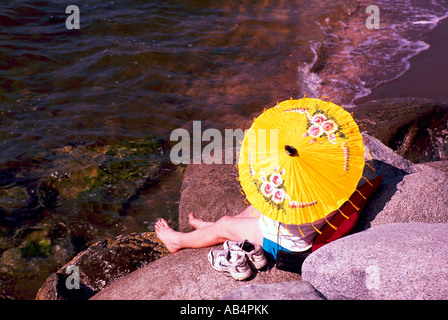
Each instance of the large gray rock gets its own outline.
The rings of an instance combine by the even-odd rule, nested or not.
[[[216,221],[221,217],[225,215],[236,215],[243,211],[248,205],[244,202],[245,197],[241,192],[241,186],[238,180],[238,169],[234,166],[237,162],[236,157],[236,152],[240,150],[235,147],[232,151],[233,155],[233,164],[191,164],[186,168],[182,185],[179,207],[179,230],[183,232],[193,231],[193,229],[188,223],[188,214],[193,211],[195,216],[207,221]]]
[[[370,225],[377,225],[395,222],[428,222],[432,223],[437,222],[448,222],[448,175],[434,170],[427,170],[404,176],[402,180],[396,185],[396,190],[384,207],[375,217]]]
[[[218,299],[229,291],[236,289],[249,283],[256,284],[273,283],[300,279],[299,275],[279,270],[271,266],[266,270],[255,272],[247,281],[237,281],[218,272],[213,269],[207,259],[207,254],[210,248],[186,249],[159,259],[136,271],[120,279],[93,296],[92,300],[112,300],[116,299],[129,300],[155,299],[160,300],[170,299],[191,300]]]
[[[382,185],[366,206],[354,231],[364,230],[372,226],[395,222],[448,222],[448,190],[446,186],[448,182],[448,175],[443,172],[422,164],[416,165],[398,155],[375,138],[363,132],[366,150],[365,159],[370,166],[366,166],[363,175],[369,179],[379,175],[384,176]]]
[[[445,161],[441,161],[427,162],[421,164],[417,164],[417,167],[422,166],[428,166],[437,170],[444,172],[448,174],[448,160],[443,160]]]
[[[448,223],[436,223],[432,224],[415,222],[413,223],[399,223],[389,224],[373,227],[366,231],[351,235],[333,242],[324,246],[313,253],[306,259],[303,266],[302,279],[309,282],[328,299],[447,299],[448,292]]]
[[[321,300],[325,299],[309,282],[303,281],[288,281],[274,284],[252,284],[244,286],[238,289],[233,290],[225,294],[220,300]]]

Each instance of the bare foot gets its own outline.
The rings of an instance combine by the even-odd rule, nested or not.
[[[208,222],[198,218],[194,217],[194,215],[192,211],[189,215],[189,224],[195,228],[195,229],[199,229],[210,225],[214,223],[211,222]]]
[[[170,253],[172,253],[176,252],[182,248],[177,244],[176,238],[177,240],[177,236],[179,232],[176,231],[171,228],[168,224],[165,219],[163,219],[163,218],[156,222],[155,227],[155,231],[159,239],[163,242]]]

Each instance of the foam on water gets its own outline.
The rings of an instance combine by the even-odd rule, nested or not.
[[[370,1],[361,1],[355,12],[337,23],[333,23],[326,18],[325,24],[320,24],[321,31],[327,35],[325,40],[321,42],[310,42],[310,49],[315,55],[313,61],[306,63],[299,63],[298,70],[298,83],[303,93],[313,97],[327,96],[337,103],[347,106],[353,106],[356,99],[369,95],[372,89],[383,83],[399,78],[410,68],[410,59],[431,46],[422,40],[439,22],[448,17],[448,4],[444,1],[433,1],[429,4],[411,0],[393,1],[383,0],[377,2],[380,12],[380,29],[367,29],[365,22],[370,14],[365,13],[366,7],[370,5]]]
[[[310,48],[313,54],[313,58],[311,62],[303,62],[299,63],[298,70],[298,83],[300,87],[302,92],[303,92],[309,96],[315,96],[313,97],[319,96],[319,91],[320,85],[322,81],[321,77],[316,73],[311,71],[312,67],[316,64],[319,58],[317,51],[320,47],[322,43],[313,41],[310,44]]]

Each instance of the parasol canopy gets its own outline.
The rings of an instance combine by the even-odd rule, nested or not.
[[[323,218],[338,208],[350,198],[362,176],[364,165],[364,149],[362,137],[358,127],[350,113],[333,103],[313,98],[304,98],[297,100],[286,100],[265,111],[255,119],[251,127],[247,130],[241,146],[238,164],[240,183],[249,202],[264,215],[281,223],[294,224],[312,223]]]

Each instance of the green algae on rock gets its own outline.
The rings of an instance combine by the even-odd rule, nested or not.
[[[74,144],[52,149],[48,153],[35,155],[40,159],[38,163],[29,164],[25,163],[18,168],[10,168],[2,171],[0,190],[0,297],[8,297],[20,283],[27,283],[27,289],[14,298],[31,298],[29,288],[35,286],[37,290],[50,272],[67,262],[71,258],[89,245],[101,239],[114,237],[126,228],[126,208],[138,197],[139,193],[153,186],[165,175],[176,168],[165,159],[165,142],[157,137],[144,138],[107,144]],[[138,230],[147,229],[147,225],[138,226]],[[28,280],[33,273],[33,281]]]
[[[40,184],[40,193],[48,207],[59,207],[75,213],[85,215],[91,223],[107,227],[117,224],[123,213],[123,207],[130,198],[134,195],[163,168],[170,165],[164,162],[164,143],[160,138],[148,137],[133,141],[125,141],[110,145],[79,146],[75,147],[69,146],[55,150],[58,156],[47,176]]]

